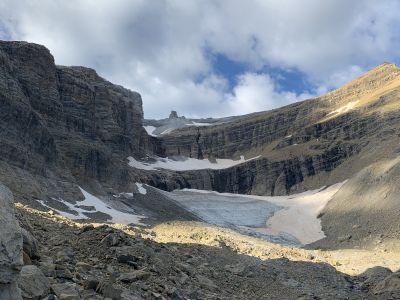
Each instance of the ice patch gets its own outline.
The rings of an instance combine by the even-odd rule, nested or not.
[[[193,158],[186,158],[184,157],[180,159],[163,158],[157,157],[152,161],[145,162],[143,161],[138,161],[132,157],[128,157],[128,164],[132,167],[139,169],[146,170],[151,170],[164,169],[178,171],[192,170],[209,169],[224,169],[229,168],[258,158],[261,156],[254,157],[246,160],[244,156],[240,156],[240,160],[224,159],[216,159],[215,163],[211,162],[207,159],[202,160]]]
[[[104,213],[110,216],[110,222],[114,223],[123,224],[131,224],[144,225],[139,221],[145,217],[143,216],[136,215],[132,213],[123,212],[113,208],[98,198],[79,187],[80,190],[85,198],[83,201],[78,201],[74,204],[68,202],[61,199],[56,200],[67,206],[69,210],[74,211],[76,215],[56,209],[50,206],[41,200],[37,201],[42,204],[42,205],[56,211],[60,214],[68,218],[73,219],[89,219],[90,214],[100,212]],[[88,210],[81,207],[87,206],[94,207],[94,210]]]
[[[311,243],[325,237],[322,229],[320,220],[316,217],[333,196],[341,187],[345,182],[342,182],[328,187],[287,196],[262,196],[244,195],[188,189],[174,191],[169,195],[175,200],[207,222],[218,225],[230,224],[253,233],[258,233],[262,235],[285,236],[293,236],[303,245]]]
[[[143,126],[147,133],[152,136],[158,136],[153,133],[156,129],[156,127],[152,126]]]
[[[142,183],[136,183],[136,185],[140,194],[146,195],[147,194],[147,190],[144,188]]]
[[[350,102],[344,106],[341,107],[337,109],[336,110],[329,113],[328,116],[330,115],[334,115],[341,114],[345,113],[354,108],[359,101],[357,100],[358,101],[354,101]]]

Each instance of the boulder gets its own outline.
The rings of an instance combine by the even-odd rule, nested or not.
[[[24,228],[21,228],[21,230],[23,238],[23,251],[28,255],[30,259],[37,259],[40,257],[38,248],[38,244],[36,239],[29,231]]]
[[[120,247],[116,248],[115,252],[116,256],[118,262],[126,264],[132,264],[138,260],[137,257],[132,254],[134,250],[135,249],[129,246],[122,246],[124,247]]]
[[[377,284],[373,290],[374,294],[389,296],[394,297],[393,299],[400,299],[400,272],[396,272],[388,276]]]
[[[151,273],[146,271],[140,270],[135,270],[135,271],[124,273],[123,273],[119,276],[118,280],[125,283],[129,283],[140,280],[144,280],[148,279],[151,275]]]
[[[15,217],[14,208],[13,196],[9,189],[0,183],[0,205],[1,209],[0,214],[0,300],[17,300],[21,299],[20,293],[16,283],[18,275],[23,265],[22,238],[21,230]]]
[[[81,298],[79,293],[76,287],[76,285],[77,284],[65,282],[67,283],[60,283],[51,285],[51,289],[55,295],[60,299],[58,300],[80,300]]]
[[[27,265],[22,268],[18,281],[18,285],[22,292],[22,296],[26,299],[40,299],[48,294],[49,289],[50,285],[48,280],[40,269],[33,265]]]

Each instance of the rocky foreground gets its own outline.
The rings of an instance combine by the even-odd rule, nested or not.
[[[174,222],[157,225],[150,229],[118,225],[76,223],[52,212],[41,212],[17,203],[17,215],[24,236],[23,251],[23,265],[18,283],[23,299],[58,299],[62,300],[89,299],[294,299],[398,299],[400,295],[400,272],[391,272],[400,268],[400,257],[384,250],[374,252],[328,252],[288,248],[238,234],[228,230],[193,222]],[[0,299],[21,299],[9,298],[0,292]],[[367,268],[385,264],[393,269],[382,267]]]

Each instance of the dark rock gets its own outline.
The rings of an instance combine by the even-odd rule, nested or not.
[[[20,291],[16,285],[16,281],[19,273],[23,265],[23,251],[22,253],[23,241],[21,231],[18,223],[15,217],[14,208],[13,196],[9,189],[0,184],[0,205],[1,209],[0,224],[0,299],[19,300],[21,299]]]
[[[129,156],[144,156],[147,143],[145,131],[142,126],[143,115],[141,98],[139,94],[110,83],[102,78],[93,70],[81,67],[70,67],[56,66],[50,53],[44,46],[23,42],[8,42],[0,41],[0,48],[0,181],[6,184],[18,195],[24,196],[28,199],[47,199],[52,197],[77,200],[81,196],[75,182],[100,182],[112,186],[117,182],[128,187],[135,175],[135,171],[128,167],[125,160]]]
[[[75,254],[74,250],[72,248],[68,247],[67,247],[59,250],[56,255],[56,262],[59,263],[71,262],[74,260]]]
[[[171,300],[184,300],[186,299],[183,295],[179,290],[175,290],[171,296]]]
[[[36,259],[40,258],[37,241],[35,237],[27,230],[23,228],[21,228],[21,230],[23,237],[23,251],[32,259]]]
[[[373,290],[374,294],[391,296],[395,299],[399,299],[400,297],[400,272],[396,272],[388,276],[384,279],[376,284],[376,285]]]
[[[91,224],[83,226],[81,230],[80,229],[80,233],[83,233],[94,229],[94,226]]]
[[[45,276],[50,277],[54,277],[55,275],[55,265],[52,258],[51,257],[43,256],[42,256],[40,261],[39,263],[39,267]]]
[[[173,112],[172,110],[169,116],[169,119],[177,119],[178,117],[178,116],[177,112],[173,110]]]
[[[119,300],[121,298],[121,294],[123,291],[122,289],[116,286],[113,282],[109,281],[101,281],[98,285],[96,291],[97,292],[101,294],[106,298],[117,299]]]
[[[99,283],[99,281],[98,279],[93,277],[90,277],[88,278],[84,281],[83,286],[85,289],[89,289],[96,290],[97,287]]]
[[[72,283],[60,283],[56,284],[51,284],[51,289],[55,295],[60,299],[58,300],[81,300],[80,295],[76,287],[76,284]]]
[[[134,263],[138,260],[136,256],[132,254],[133,252],[133,248],[129,246],[124,246],[115,249],[115,254],[118,262],[126,264],[130,264]]]
[[[116,246],[119,244],[120,240],[120,236],[116,233],[111,233],[106,236],[100,241],[100,244],[104,244],[111,247]]]
[[[122,273],[118,278],[118,280],[125,283],[129,283],[140,280],[144,280],[148,279],[151,275],[151,274],[152,273],[141,270],[137,270],[130,272],[126,273]]]
[[[40,300],[58,300],[58,299],[55,295],[51,294],[49,295],[48,295],[42,299]]]

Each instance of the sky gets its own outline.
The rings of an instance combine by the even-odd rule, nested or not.
[[[112,0],[0,0],[0,40],[24,40],[45,45],[52,52],[58,65],[81,65],[93,68],[103,77],[114,83],[122,85],[141,94],[146,118],[166,118],[172,109],[187,117],[220,117],[273,109],[287,104],[323,94],[355,78],[364,72],[384,62],[400,63],[400,1],[396,0],[245,0]]]

